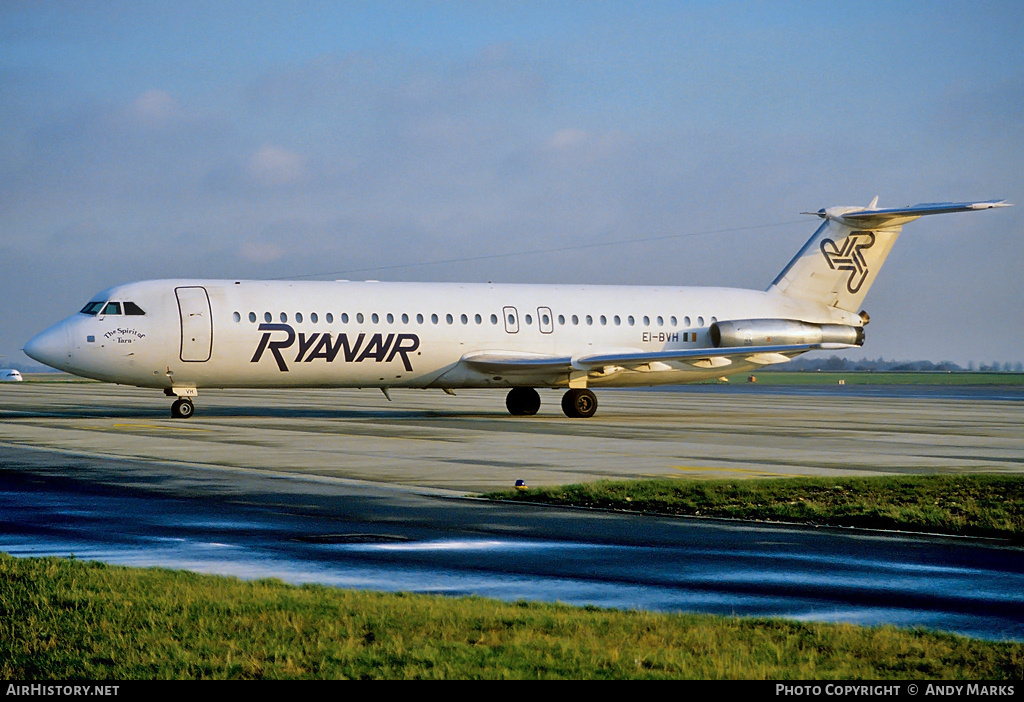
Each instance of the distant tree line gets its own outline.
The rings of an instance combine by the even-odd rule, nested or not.
[[[928,360],[908,361],[887,360],[883,358],[854,360],[833,355],[827,358],[811,358],[801,357],[782,364],[773,365],[763,371],[888,371],[919,372],[924,371],[947,372],[1024,372],[1024,363],[998,362],[982,363],[976,367],[972,360],[966,368],[950,361],[933,362]]]

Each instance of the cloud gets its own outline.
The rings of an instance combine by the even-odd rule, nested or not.
[[[257,183],[270,187],[274,187],[294,184],[303,180],[306,173],[305,158],[295,152],[271,145],[265,145],[252,155],[249,161],[249,174]]]
[[[623,132],[616,130],[607,131],[598,133],[574,128],[567,128],[556,132],[545,142],[544,147],[549,153],[563,155],[572,155],[578,157],[584,157],[588,160],[599,159],[616,155],[627,145],[628,139]]]
[[[178,104],[170,94],[165,91],[157,89],[153,89],[145,92],[135,99],[129,107],[129,113],[140,121],[148,123],[164,123],[178,118],[181,112]]]
[[[279,260],[285,255],[285,251],[279,246],[275,244],[266,242],[246,242],[242,244],[239,253],[240,257],[245,260],[253,263],[262,264],[270,263]]]

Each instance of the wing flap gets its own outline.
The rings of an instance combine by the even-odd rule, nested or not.
[[[651,352],[638,351],[632,352],[598,353],[572,358],[573,367],[580,370],[588,370],[613,365],[629,368],[634,366],[659,362],[667,363],[680,362],[699,367],[710,368],[728,365],[735,359],[746,359],[750,357],[764,358],[767,363],[782,362],[790,358],[784,354],[797,354],[816,348],[812,343],[780,346],[756,346],[686,349],[675,349]]]

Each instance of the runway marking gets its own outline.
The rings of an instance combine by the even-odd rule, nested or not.
[[[757,469],[727,468],[690,466],[670,466],[675,470],[683,471],[706,472],[714,472],[735,473],[782,477],[810,477],[809,475],[797,473],[787,473],[775,472]]]
[[[123,427],[136,428],[143,428],[165,430],[190,431],[197,431],[201,432],[209,430],[203,428],[195,427],[151,425],[145,424],[131,424],[119,423],[111,425],[114,428]]]

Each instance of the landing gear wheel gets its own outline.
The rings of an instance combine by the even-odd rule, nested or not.
[[[512,388],[509,392],[506,399],[506,406],[509,412],[514,416],[529,416],[534,415],[538,412],[541,402],[540,396],[534,388]]]
[[[596,413],[597,407],[597,399],[595,394],[588,389],[570,389],[563,396],[561,403],[562,409],[566,416],[573,418],[587,418],[591,417]]]
[[[187,419],[193,416],[194,412],[194,406],[191,400],[187,398],[180,398],[172,404],[171,411],[172,418],[178,418]]]

